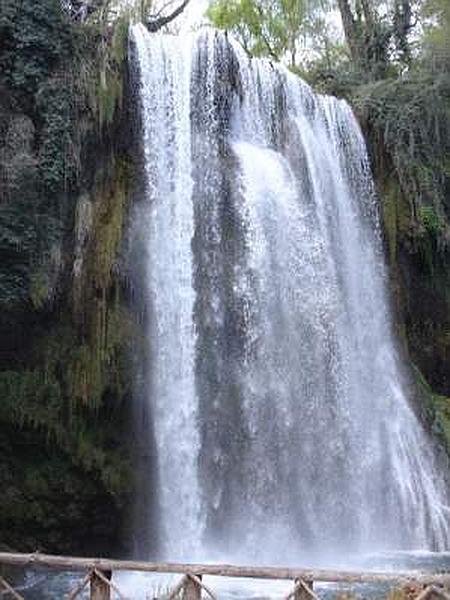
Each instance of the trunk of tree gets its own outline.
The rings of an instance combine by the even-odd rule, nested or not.
[[[393,26],[397,49],[405,63],[409,64],[411,60],[411,54],[408,36],[413,26],[412,19],[412,12],[410,0],[396,0],[395,6]]]
[[[375,27],[375,18],[374,14],[373,7],[371,0],[361,0],[362,10],[366,24],[369,30],[369,31],[373,31]]]
[[[355,64],[359,64],[360,58],[360,38],[353,13],[349,4],[348,0],[338,0],[338,6],[340,11],[346,40],[349,47],[352,59]]]
[[[341,15],[345,36],[354,66],[368,79],[379,79],[385,77],[389,59],[389,50],[391,39],[395,36],[399,50],[403,56],[407,55],[408,46],[406,37],[410,27],[410,0],[396,0],[396,10],[393,24],[386,25],[379,17],[371,0],[359,0],[356,4],[356,13],[352,10],[349,0],[338,0],[338,5]],[[399,26],[394,25],[396,20]],[[397,28],[400,33],[396,33]]]

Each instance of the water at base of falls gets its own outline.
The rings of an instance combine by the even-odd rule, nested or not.
[[[415,572],[425,573],[430,572],[448,572],[450,568],[450,553],[440,553],[416,552],[360,556],[351,562],[352,568],[366,571],[370,570],[381,571],[407,571],[413,576]],[[203,580],[216,596],[222,600],[253,600],[286,598],[293,586],[291,581],[255,580],[232,579],[217,577],[205,577]],[[85,575],[78,573],[56,573],[52,570],[46,572],[41,570],[39,574],[29,571],[22,584],[16,588],[21,593],[26,595],[27,600],[51,600],[66,597],[80,582]],[[125,596],[134,600],[144,600],[163,596],[180,582],[180,575],[175,576],[125,572],[113,573],[113,581]],[[355,598],[365,598],[369,600],[378,600],[382,597],[387,597],[392,590],[390,585],[381,583],[349,585],[323,584],[315,582],[314,590],[322,600],[338,599],[349,595]],[[336,566],[343,568],[347,565],[341,563]]]
[[[139,70],[146,185],[143,217],[137,226],[146,241],[146,293],[149,316],[148,342],[151,347],[147,396],[153,413],[161,547],[159,554],[173,560],[232,559],[236,562],[304,562],[348,552],[445,548],[449,540],[447,492],[435,466],[432,446],[409,404],[402,368],[393,337],[376,203],[364,140],[347,103],[318,95],[283,67],[249,57],[226,36],[210,30],[187,39],[149,34],[142,25],[131,31]]]

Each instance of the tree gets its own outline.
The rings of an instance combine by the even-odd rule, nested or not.
[[[102,0],[61,0],[61,6],[64,12],[74,21],[83,22],[93,13],[100,8],[102,4],[107,2],[102,2]]]
[[[311,24],[311,26],[308,30],[308,54],[303,64],[303,68],[299,70],[299,74],[309,81],[318,86],[324,86],[327,91],[327,86],[332,80],[335,81],[340,75],[348,73],[350,60],[349,51],[341,32],[341,29],[335,19],[329,19],[327,13],[322,16],[318,16]],[[333,89],[333,93],[338,93],[338,89]]]
[[[424,34],[422,40],[422,67],[428,68],[433,72],[439,71],[450,72],[450,3],[446,0],[426,0],[421,12]]]
[[[247,52],[253,56],[267,56],[276,60],[280,60],[287,57],[291,67],[296,66],[299,43],[306,31],[311,18],[320,6],[325,3],[316,0],[214,0],[207,12],[207,16],[216,27],[231,31],[241,43]]]
[[[392,0],[388,2],[374,2],[370,0],[356,0],[352,3],[348,0],[336,0],[341,15],[345,36],[350,52],[354,66],[369,79],[379,79],[386,76],[391,58],[395,58],[398,62],[409,65],[411,58],[409,35],[415,25],[413,1],[409,0]]]

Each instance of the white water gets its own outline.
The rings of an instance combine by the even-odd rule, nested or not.
[[[162,523],[163,550],[171,553],[174,558],[183,556],[186,551],[196,551],[197,531],[200,521],[200,506],[196,467],[199,438],[197,423],[197,406],[194,376],[195,330],[192,318],[194,295],[192,279],[192,259],[190,247],[194,229],[193,220],[189,114],[190,56],[189,48],[185,47],[185,54],[173,46],[170,38],[150,37],[142,27],[136,27],[134,35],[139,49],[139,65],[142,78],[144,138],[148,201],[148,212],[143,234],[147,236],[148,266],[148,298],[151,316],[151,399],[153,409],[158,457],[160,504],[168,509],[167,517]]]
[[[435,467],[432,447],[410,406],[392,331],[375,197],[363,137],[346,103],[314,94],[308,86],[282,68],[265,61],[249,61],[239,47],[214,31],[189,38],[151,36],[139,25],[133,29],[140,71],[148,204],[142,230],[147,240],[148,265],[146,283],[150,314],[151,378],[148,401],[152,404],[156,437],[162,555],[190,560],[223,557],[237,561],[282,562],[324,560],[342,553],[436,548],[443,549],[449,544],[447,493]]]

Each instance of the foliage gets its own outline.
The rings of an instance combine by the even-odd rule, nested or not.
[[[412,370],[417,387],[422,397],[426,414],[424,419],[435,436],[440,438],[448,453],[450,453],[450,398],[437,394],[435,394],[423,375],[416,365],[412,364]]]
[[[322,70],[331,73],[343,67],[348,70],[349,66],[349,53],[344,41],[340,35],[340,31],[336,24],[329,21],[325,12],[323,15],[317,15],[308,29],[308,42],[311,50],[309,58],[307,58],[305,66],[306,73],[312,70]]]
[[[93,226],[89,234],[90,241],[84,252],[84,267],[77,273],[77,284],[81,290],[72,309],[68,301],[50,321],[38,320],[29,333],[30,341],[20,346],[21,366],[11,362],[7,368],[0,371],[0,445],[14,446],[15,441],[31,437],[37,449],[47,448],[36,466],[39,477],[39,492],[34,481],[19,482],[17,475],[10,474],[6,483],[4,472],[17,453],[12,451],[11,457],[3,455],[0,471],[7,492],[3,502],[3,511],[15,523],[25,524],[28,517],[14,508],[17,501],[24,508],[32,497],[33,505],[28,507],[35,520],[33,531],[47,546],[58,550],[69,542],[57,531],[63,521],[73,525],[75,516],[62,519],[51,525],[51,515],[60,496],[53,486],[51,474],[45,470],[45,452],[66,465],[65,486],[82,485],[83,478],[88,478],[89,496],[103,497],[103,504],[111,510],[119,510],[127,496],[130,484],[129,456],[121,444],[121,433],[124,428],[125,401],[130,392],[128,355],[132,324],[123,305],[114,268],[121,240],[126,209],[128,174],[120,163],[106,173],[101,175],[91,196],[94,212]],[[33,288],[34,302],[39,306],[46,294],[46,274],[37,272]],[[90,501],[82,491],[72,507],[79,519],[83,512],[83,504]],[[7,540],[17,543],[19,533],[9,532]],[[100,514],[96,519],[97,525],[102,519]],[[0,530],[5,525],[0,517]],[[31,464],[24,459],[27,470]],[[25,489],[27,497],[21,497]]]
[[[45,370],[20,371],[0,371],[0,391],[2,395],[2,402],[0,410],[0,422],[7,423],[21,430],[30,429],[45,435],[48,446],[61,450],[69,456],[71,461],[88,472],[96,472],[98,478],[102,480],[109,492],[118,496],[123,495],[127,482],[127,464],[125,456],[107,450],[108,438],[113,433],[106,427],[99,428],[97,419],[93,416],[87,421],[83,412],[74,404],[69,402],[62,388],[63,381],[58,380],[55,369],[67,358],[64,354],[74,352],[69,348],[64,348],[59,341],[56,349],[63,354],[57,358],[48,356]],[[63,366],[70,370],[70,357],[68,363]]]
[[[425,229],[433,238],[437,238],[443,230],[445,226],[445,222],[443,218],[439,216],[433,206],[421,206],[419,209],[419,220]]]
[[[449,228],[447,221],[450,210],[448,199],[448,191],[450,187],[450,163],[448,158],[450,151],[450,78],[444,76],[438,77],[431,77],[426,74],[421,74],[413,78],[401,80],[388,80],[358,88],[353,99],[355,106],[369,129],[377,134],[389,156],[404,195],[408,198],[410,207],[410,241],[414,249],[414,236],[418,241],[426,235],[437,242],[436,249],[446,249]]]
[[[302,35],[311,24],[311,20],[319,7],[324,2],[300,0],[214,0],[210,6],[207,14],[211,22],[218,28],[230,30],[242,44],[246,51],[253,56],[268,56],[279,61],[287,55],[292,68],[297,64],[297,54]]]
[[[422,10],[423,24],[424,31],[421,42],[421,54],[419,57],[419,67],[435,73],[440,72],[450,72],[450,4],[445,0],[425,0]]]
[[[352,60],[352,66],[359,74],[363,81],[372,81],[390,76],[409,68],[412,59],[411,42],[417,21],[416,15],[418,2],[414,0],[388,0],[387,2],[362,0],[336,0],[340,12],[346,40]]]
[[[58,276],[57,267],[63,264],[55,259],[61,254],[65,233],[74,217],[74,203],[71,199],[80,183],[83,162],[87,163],[87,155],[92,152],[90,145],[111,126],[122,99],[129,21],[135,14],[130,10],[110,21],[110,13],[103,11],[93,13],[88,21],[82,25],[71,21],[61,9],[59,0],[45,0],[40,3],[24,0],[20,5],[13,0],[6,0],[0,16],[0,86],[5,92],[0,98],[0,164],[0,306],[4,309],[15,310],[26,305],[47,309],[49,299],[54,298]]]
[[[41,137],[42,141],[39,154],[39,169],[43,184],[49,192],[64,190],[75,180],[78,173],[80,156],[79,143],[76,129],[73,122],[74,108],[74,96],[75,88],[70,74],[59,72],[41,85],[36,97],[36,107],[42,119]]]
[[[69,59],[74,51],[75,41],[70,25],[66,20],[60,8],[58,0],[43,0],[39,2],[28,0],[19,3],[14,0],[4,0],[0,20],[0,59],[1,69],[0,76],[13,88],[23,93],[25,97],[32,98],[40,84],[60,61]]]
[[[231,31],[251,55],[263,55],[279,60],[289,60],[289,66],[308,70],[311,66],[299,59],[299,50],[303,47],[309,57],[315,56],[318,64],[315,68],[322,71],[324,64],[329,72],[335,68],[333,61],[336,50],[339,61],[342,56],[342,41],[330,25],[330,10],[340,9],[347,45],[352,61],[346,63],[357,73],[359,78],[367,81],[383,77],[390,73],[392,65],[409,65],[411,60],[410,35],[414,25],[415,3],[408,0],[392,0],[388,2],[369,2],[365,0],[335,0],[239,0],[213,0],[207,13],[210,20],[217,27]]]

